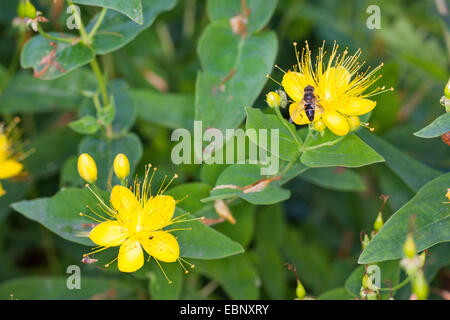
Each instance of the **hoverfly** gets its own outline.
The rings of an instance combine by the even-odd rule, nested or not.
[[[303,117],[302,116],[301,113],[303,110],[311,123],[314,119],[315,113],[317,109],[319,109],[323,111],[323,109],[318,103],[315,94],[315,90],[313,86],[309,85],[304,88],[304,93],[303,98],[298,104],[296,110],[294,110],[291,116],[291,121],[299,116]]]

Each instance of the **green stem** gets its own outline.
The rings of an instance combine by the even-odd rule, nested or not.
[[[65,38],[53,36],[49,34],[44,31],[40,24],[37,24],[39,34],[50,40],[67,43],[72,43],[78,39],[76,38]]]
[[[92,30],[90,31],[88,36],[92,43],[92,40],[99,28],[106,14],[107,10],[107,8],[103,8],[101,11],[99,16]]]
[[[79,27],[79,31],[81,38],[81,40],[85,45],[90,46],[91,44],[91,40],[89,36],[86,31],[85,27],[79,14],[77,10],[75,10],[74,13],[77,24],[78,22]],[[69,0],[67,2],[69,6],[73,5],[73,2]]]
[[[411,281],[411,277],[407,277],[407,278],[397,285],[391,288],[381,288],[378,290],[383,291],[395,291],[403,287]]]
[[[302,145],[302,143],[300,139],[297,135],[296,133],[286,120],[286,119],[283,118],[279,109],[279,107],[276,107],[274,108],[277,116],[282,123],[288,130],[296,142],[299,147],[303,146]]]
[[[97,80],[102,97],[103,101],[103,106],[107,106],[109,104],[109,100],[107,90],[106,84],[103,76],[96,58],[94,58],[91,62],[90,64],[93,71],[97,79]]]

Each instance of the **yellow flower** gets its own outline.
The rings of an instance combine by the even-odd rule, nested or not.
[[[3,131],[3,127],[0,127],[0,179],[6,179],[14,177],[20,174],[23,169],[23,165],[18,161],[19,153],[14,151],[12,140],[13,140],[13,132],[15,128],[15,123],[7,128],[5,132]]]
[[[130,170],[130,166],[128,158],[122,153],[119,153],[115,158],[113,164],[114,171],[117,177],[121,180],[122,180],[128,177]]]
[[[149,260],[152,256],[161,268],[159,261],[168,262],[174,262],[178,261],[187,273],[181,261],[188,263],[180,257],[180,251],[178,241],[170,232],[177,230],[191,230],[189,229],[175,229],[167,230],[166,227],[178,223],[191,220],[181,219],[183,216],[173,218],[176,202],[173,197],[163,194],[173,179],[153,197],[150,193],[151,188],[150,184],[155,170],[149,180],[149,165],[141,188],[140,182],[135,181],[133,191],[126,187],[117,185],[111,190],[110,201],[111,206],[106,205],[97,195],[101,206],[107,217],[94,213],[102,219],[92,218],[100,223],[91,231],[89,236],[92,241],[101,247],[85,256],[112,247],[120,246],[118,257],[106,265],[107,268],[117,258],[119,270],[123,272],[135,272],[144,265],[144,257],[143,248],[149,255]]]
[[[80,155],[78,159],[77,166],[79,174],[86,182],[90,183],[94,183],[97,179],[97,167],[95,161],[89,154],[85,153],[84,153]]]
[[[3,188],[2,184],[0,182],[0,197],[1,197],[6,194],[6,192]]]
[[[312,64],[311,53],[307,42],[301,56],[297,50],[296,43],[294,43],[298,64],[294,67],[294,71],[285,72],[281,85],[293,101],[289,108],[290,115],[293,122],[300,125],[311,123],[305,113],[305,106],[303,101],[305,86],[313,86],[316,100],[316,107],[313,121],[323,120],[324,124],[336,135],[343,136],[350,132],[356,122],[354,118],[349,121],[349,117],[364,115],[375,108],[377,103],[367,98],[385,91],[384,87],[375,89],[370,92],[364,93],[380,76],[375,77],[374,74],[381,68],[382,64],[371,71],[359,72],[363,64],[357,62],[362,50],[357,50],[354,55],[349,55],[346,48],[342,54],[338,54],[338,45],[335,43],[328,61],[324,61],[325,54],[324,45],[320,48],[315,65]]]

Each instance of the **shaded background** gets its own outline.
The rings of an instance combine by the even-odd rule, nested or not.
[[[286,70],[296,62],[292,42],[309,41],[311,48],[317,48],[325,38],[330,43],[334,40],[353,51],[361,47],[363,60],[372,66],[384,62],[382,83],[396,90],[376,97],[378,105],[369,121],[376,133],[424,164],[444,172],[448,171],[450,163],[448,146],[439,139],[421,139],[412,135],[444,111],[439,101],[448,77],[450,44],[445,40],[450,18],[439,13],[436,1],[376,1],[381,9],[381,30],[368,30],[366,8],[375,1],[308,1],[281,0],[267,28],[276,31],[279,43],[276,63]],[[236,214],[248,251],[257,280],[255,287],[259,298],[290,299],[295,297],[295,277],[282,263],[295,263],[308,293],[317,296],[328,290],[341,287],[355,267],[360,251],[359,235],[362,230],[370,231],[381,203],[379,194],[389,194],[391,198],[383,213],[385,220],[411,198],[415,193],[382,163],[354,170],[365,181],[363,185],[331,183],[306,177],[296,178],[288,184],[292,194],[290,200],[275,206],[244,207]],[[21,116],[24,138],[32,144],[36,151],[27,161],[27,168],[33,179],[6,184],[14,198],[0,198],[0,298],[9,299],[11,284],[10,279],[37,276],[64,282],[67,265],[80,264],[80,256],[87,248],[63,240],[41,226],[10,210],[8,204],[19,199],[51,196],[68,182],[78,178],[59,174],[69,160],[73,162],[81,136],[66,127],[86,98],[80,95],[79,87],[95,89],[95,78],[84,68],[50,83],[33,79],[31,71],[18,68],[11,80],[0,92],[0,113],[5,121],[15,114]],[[196,47],[200,35],[209,21],[203,0],[180,0],[174,9],[159,16],[153,25],[122,49],[101,57],[101,63],[111,79],[122,77],[134,91],[171,92],[182,93],[185,101],[193,101],[197,72],[200,68]],[[138,168],[141,173],[145,163],[151,162],[164,172],[178,172],[183,178],[177,183],[199,181],[200,166],[174,166],[170,161],[171,144],[170,139],[171,127],[163,125],[141,110],[133,130],[144,142],[144,155]],[[81,266],[83,275],[103,277],[90,279],[79,298],[149,298],[147,278],[104,273],[93,266]],[[16,50],[15,32],[12,23],[18,1],[8,0],[0,3],[0,78],[5,77],[10,66],[14,69],[13,55]],[[224,290],[216,279],[223,279],[212,270],[210,275],[195,272],[187,277],[180,298],[236,298],[233,289]],[[435,247],[437,259],[429,259],[429,277],[434,279],[431,286],[450,289],[449,246],[443,243]],[[17,287],[43,298],[69,298],[78,293],[56,290],[49,281],[46,290],[39,290],[40,283],[27,279],[13,283]],[[33,1],[46,17],[53,16],[51,29],[63,30],[66,17],[64,10],[58,14],[51,0]],[[254,106],[265,107],[265,93],[279,87],[269,81]],[[99,10],[94,7],[82,7],[82,14],[91,16]],[[239,298],[255,298],[253,288],[246,297],[245,288],[234,288],[244,293]],[[281,80],[282,74],[275,70],[271,76]],[[432,290],[431,298],[439,298]],[[398,296],[408,297],[406,291]]]

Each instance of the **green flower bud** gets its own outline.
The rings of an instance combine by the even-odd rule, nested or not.
[[[421,269],[424,265],[426,260],[426,253],[424,250],[419,256],[420,263],[420,267]]]
[[[364,250],[370,242],[369,236],[366,234],[365,233],[362,243],[362,249]]]
[[[428,296],[429,290],[429,288],[422,270],[420,270],[413,279],[413,286],[412,284],[414,294],[416,295],[418,300],[426,300]]]
[[[26,18],[35,19],[37,15],[37,14],[36,10],[32,3],[28,0],[21,0],[18,5],[17,9],[17,13],[19,17],[24,18],[28,17]]]
[[[372,281],[370,277],[366,274],[365,273],[362,279],[362,285],[365,290],[367,290],[371,288],[372,286]]]
[[[21,0],[18,5],[17,9],[17,13],[20,18],[25,18],[26,16],[26,2],[25,0]]]
[[[373,227],[376,232],[378,232],[380,230],[384,223],[382,216],[382,212],[379,212],[377,217],[374,223]]]
[[[416,247],[413,236],[411,233],[408,233],[406,240],[403,246],[403,250],[406,257],[411,258],[412,258],[415,256],[416,252]]]
[[[306,294],[305,288],[304,287],[300,281],[301,280],[297,280],[297,284],[296,293],[298,299],[303,300]]]

